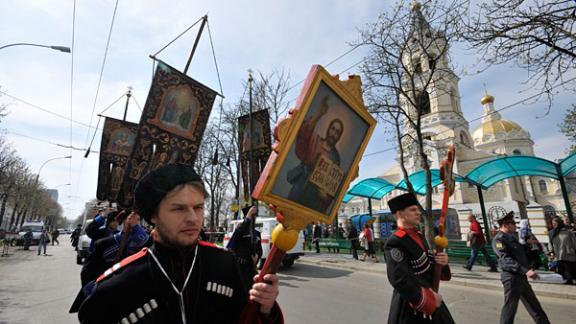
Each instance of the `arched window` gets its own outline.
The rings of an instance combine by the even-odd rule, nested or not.
[[[417,108],[420,111],[421,115],[425,115],[430,113],[431,112],[429,95],[427,91],[420,91],[418,95],[416,102]]]
[[[422,73],[422,69],[420,57],[414,57],[412,60],[413,69],[415,74],[419,74]]]
[[[548,192],[547,185],[545,180],[539,180],[538,182],[540,191],[543,193],[547,193]]]
[[[435,70],[436,66],[436,55],[434,54],[429,54],[428,59],[428,67],[430,71],[431,71]]]
[[[513,151],[513,155],[522,155],[522,152],[518,149],[514,149]]]
[[[450,93],[451,105],[454,111],[455,111],[459,112],[460,110],[458,103],[458,95],[456,89],[453,87],[452,86]]]
[[[461,132],[460,133],[460,140],[461,144],[465,145],[466,146],[470,147],[470,143],[467,134],[463,131]]]

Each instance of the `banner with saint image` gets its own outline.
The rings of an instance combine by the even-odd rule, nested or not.
[[[134,187],[138,180],[148,172],[166,164],[179,163],[193,165],[196,159],[198,150],[217,93],[211,89],[159,60],[158,65],[141,118],[133,150],[129,159],[118,201],[121,207],[131,207]]]
[[[101,143],[97,191],[96,195],[97,199],[112,202],[116,202],[117,197],[120,190],[126,166],[134,144],[138,127],[137,124],[112,118],[106,117],[104,124]]]
[[[252,131],[250,131],[250,114],[238,117],[238,123],[240,150],[243,190],[244,201],[248,201],[251,192],[255,186],[265,165],[271,153],[271,141],[270,118],[268,111],[264,109],[252,113]],[[250,151],[252,150],[252,178],[249,182]],[[251,132],[254,135],[250,136]]]

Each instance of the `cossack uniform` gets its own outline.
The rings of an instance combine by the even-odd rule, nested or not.
[[[99,277],[92,295],[86,299],[79,311],[79,318],[81,323],[207,323],[237,323],[248,301],[248,287],[244,284],[233,254],[208,242],[199,241],[189,253],[183,254],[178,250],[155,243],[150,249],[146,248],[116,264]],[[275,304],[270,315],[260,315],[258,323],[283,323],[283,317],[279,305]]]
[[[429,323],[455,323],[443,301],[440,307],[436,308],[436,300],[432,290],[434,267],[434,258],[422,233],[413,228],[409,229],[399,228],[387,241],[384,252],[386,258],[388,279],[394,288],[389,314],[388,323],[404,323],[408,324]],[[449,267],[445,266],[442,270],[442,280],[450,280],[451,275]]]

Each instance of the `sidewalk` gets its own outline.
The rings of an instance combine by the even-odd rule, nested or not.
[[[382,259],[377,264],[370,261],[363,262],[354,260],[351,255],[322,253],[318,254],[306,251],[306,255],[295,261],[298,263],[345,269],[349,270],[360,271],[382,274],[386,274],[386,265]],[[500,273],[496,273],[488,272],[488,267],[482,266],[474,266],[473,270],[469,271],[463,268],[461,264],[451,264],[452,277],[451,281],[441,283],[444,284],[465,286],[484,289],[502,289],[502,285],[500,281]],[[530,280],[533,289],[538,296],[543,296],[566,299],[576,300],[576,286],[557,283],[541,283]],[[540,271],[539,273],[552,273],[548,272]]]

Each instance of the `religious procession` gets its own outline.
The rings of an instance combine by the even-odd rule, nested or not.
[[[214,323],[388,323],[392,324],[447,323],[573,323],[576,288],[576,109],[573,101],[576,84],[576,1],[427,1],[303,2],[133,1],[105,0],[100,2],[7,0],[0,13],[0,29],[5,30],[0,52],[0,323],[167,324]]]

